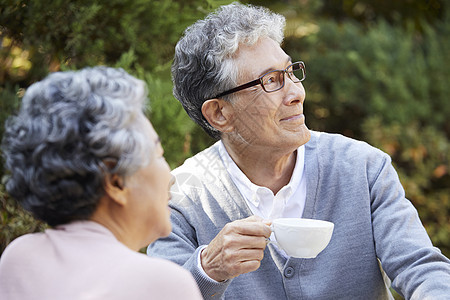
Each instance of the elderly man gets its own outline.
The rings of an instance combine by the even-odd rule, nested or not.
[[[388,155],[366,144],[338,135],[314,132],[307,128],[303,111],[305,92],[301,82],[305,77],[305,64],[290,57],[280,47],[283,38],[284,18],[263,8],[235,3],[224,7],[188,28],[177,45],[172,69],[175,95],[192,119],[219,142],[188,160],[173,172],[178,182],[171,202],[173,230],[169,237],[157,241],[147,249],[151,255],[170,259],[192,272],[205,299],[387,299],[391,297],[383,276],[385,271],[396,290],[408,299],[443,299],[450,296],[450,261],[433,246],[412,205],[407,199]],[[291,258],[272,243],[266,246],[271,233],[271,220],[280,217],[308,218],[332,221],[335,225],[333,236],[327,248],[314,259]]]

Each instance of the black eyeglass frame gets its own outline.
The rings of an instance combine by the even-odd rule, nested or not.
[[[304,80],[306,76],[306,70],[305,65],[303,61],[300,61],[290,64],[286,69],[282,70],[274,70],[270,71],[259,77],[259,78],[231,89],[221,93],[210,99],[212,99],[219,98],[232,93],[260,84],[265,92],[269,93],[277,91],[283,88],[285,84],[285,75],[287,74],[290,79],[295,83],[296,83],[300,82]],[[262,79],[267,75],[274,72],[281,72],[279,71],[284,72],[283,77],[283,82],[281,86],[275,90],[267,91],[264,86],[263,81]],[[291,77],[288,72],[288,69],[294,65],[298,63],[300,67],[303,71],[303,78],[302,78],[297,81],[291,78]]]

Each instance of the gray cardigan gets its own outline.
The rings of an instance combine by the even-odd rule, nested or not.
[[[185,161],[183,165],[173,171],[177,179],[171,203],[173,230],[169,237],[161,239],[149,246],[147,254],[172,260],[190,270],[197,282],[205,299],[383,299],[389,299],[391,296],[383,278],[379,263],[392,281],[392,286],[407,299],[450,299],[450,261],[433,247],[413,205],[406,198],[389,156],[363,142],[356,141],[339,135],[312,132],[312,136],[305,148],[305,169],[307,181],[307,195],[303,217],[332,221],[335,225],[333,236],[327,248],[314,259],[285,258],[270,243],[266,249],[260,268],[253,272],[241,275],[233,279],[218,283],[202,276],[198,268],[198,253],[200,246],[208,244],[219,232],[225,224],[252,215],[251,211],[229,176],[220,158],[216,144]]]

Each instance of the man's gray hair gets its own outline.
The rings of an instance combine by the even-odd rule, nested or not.
[[[272,12],[265,8],[236,3],[220,7],[217,11],[210,14],[203,20],[198,21],[186,29],[184,35],[176,45],[174,61],[172,67],[172,75],[174,86],[174,96],[179,100],[190,117],[198,124],[211,136],[216,139],[220,139],[220,132],[210,125],[202,115],[201,108],[204,101],[209,99],[224,91],[236,87],[238,72],[233,61],[233,54],[237,51],[240,44],[253,45],[262,37],[268,37],[280,44],[284,37],[283,32],[285,25],[285,18],[281,15]],[[222,97],[226,100],[232,100],[232,95]]]
[[[7,169],[11,172],[6,185],[7,191],[27,209],[40,219],[54,225],[66,223],[72,220],[86,219],[91,215],[104,192],[103,185],[106,174],[116,174],[127,177],[149,162],[154,146],[142,133],[137,122],[139,116],[143,116],[143,112],[147,99],[147,89],[145,83],[127,74],[124,70],[102,67],[95,67],[77,71],[59,72],[51,74],[43,80],[32,85],[27,89],[18,115],[7,119],[2,145]]]

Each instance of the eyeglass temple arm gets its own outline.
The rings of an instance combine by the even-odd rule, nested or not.
[[[257,79],[242,85],[221,93],[211,99],[218,98],[219,98],[226,95],[242,90],[262,83],[260,78]]]

